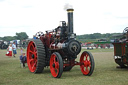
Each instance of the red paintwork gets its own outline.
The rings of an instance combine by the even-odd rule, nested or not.
[[[27,49],[27,62],[29,69],[31,72],[35,72],[37,63],[37,51],[35,45],[33,41],[30,41],[30,42]],[[33,54],[34,58],[31,57]]]
[[[44,44],[48,47],[50,46],[50,45],[54,40],[52,38],[53,32],[47,32],[45,35],[40,37],[40,39],[43,43]]]
[[[52,54],[50,60],[50,70],[53,77],[57,77],[59,72],[59,61],[56,61],[57,56],[54,54]],[[55,66],[56,67],[53,67],[53,63]]]
[[[54,40],[55,42],[55,39],[53,37],[54,33],[53,35],[54,32],[47,32],[45,35],[40,37],[40,39],[43,43],[44,44],[51,50],[57,50],[62,48],[62,43],[63,45],[64,41],[59,42],[59,46],[55,44]],[[60,36],[56,34],[56,38],[60,38]]]
[[[91,63],[89,55],[85,52],[83,52],[80,58],[80,67],[83,74],[85,75],[89,74],[91,67]]]

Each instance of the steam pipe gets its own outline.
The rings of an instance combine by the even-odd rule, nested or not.
[[[71,34],[73,33],[73,13],[74,9],[67,9],[68,21],[68,33]]]

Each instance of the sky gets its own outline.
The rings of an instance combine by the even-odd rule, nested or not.
[[[86,34],[99,33],[122,33],[124,28],[127,27],[128,27],[128,10],[127,12],[128,6],[128,0],[0,0],[0,37],[9,36],[15,36],[17,31],[17,33],[21,32],[25,32],[28,34],[29,38],[32,38],[35,33],[36,35],[36,32],[41,31],[45,33],[46,30],[52,30],[59,26],[59,22],[62,21],[66,21],[67,23],[67,13],[65,9],[64,11],[65,5],[67,5],[72,6],[74,10],[74,33],[76,33],[78,35]]]

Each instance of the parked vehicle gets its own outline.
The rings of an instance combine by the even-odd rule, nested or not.
[[[116,63],[122,68],[127,67],[128,65],[128,27],[126,27],[123,32],[122,38],[114,41],[112,44],[114,45],[114,58]]]

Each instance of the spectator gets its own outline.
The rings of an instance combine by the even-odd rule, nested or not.
[[[21,56],[23,52],[23,50],[22,46],[20,49],[21,51]]]
[[[34,36],[33,34],[33,39],[37,39],[35,34]]]
[[[20,61],[23,67],[24,68],[25,68],[25,64],[27,61],[25,54],[26,53],[22,53],[22,55],[20,57]]]
[[[14,58],[16,54],[17,54],[15,42],[14,41],[12,46],[13,52],[13,56]]]
[[[6,56],[12,57],[12,44],[9,44],[8,49],[7,47],[7,52]]]

